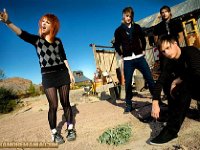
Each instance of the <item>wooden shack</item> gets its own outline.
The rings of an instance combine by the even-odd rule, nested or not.
[[[107,80],[104,84],[107,83],[112,82],[119,83],[119,76],[118,78],[120,71],[120,67],[121,65],[119,57],[115,50],[112,46],[102,46],[93,44],[89,45],[92,47],[93,52],[96,65],[96,68],[100,68],[101,71],[104,78],[104,80],[106,76]]]

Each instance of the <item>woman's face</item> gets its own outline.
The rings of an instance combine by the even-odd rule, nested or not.
[[[43,18],[41,25],[42,30],[41,31],[43,32],[41,33],[46,35],[50,33],[51,23],[47,18]]]

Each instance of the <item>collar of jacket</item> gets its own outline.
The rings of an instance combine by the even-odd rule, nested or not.
[[[134,30],[134,23],[131,23],[131,27],[129,29],[128,26],[123,23],[122,22],[121,26],[124,30],[125,28],[126,33],[131,40],[132,38],[132,34]]]

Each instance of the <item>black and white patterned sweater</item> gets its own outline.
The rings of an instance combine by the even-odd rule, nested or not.
[[[64,60],[68,60],[66,59],[66,55],[61,41],[59,38],[55,38],[54,42],[52,43],[50,43],[43,38],[37,35],[34,35],[22,30],[22,32],[19,36],[20,38],[29,43],[35,46],[41,69],[41,73],[53,72],[56,71],[66,69],[66,67],[64,63]]]

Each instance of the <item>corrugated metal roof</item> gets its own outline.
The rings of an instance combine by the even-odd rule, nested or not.
[[[171,6],[172,18],[175,18],[193,11],[196,10],[200,9],[200,0],[188,0],[186,1],[181,3],[172,7]],[[155,25],[161,21],[160,13],[158,13],[160,12],[156,13],[152,15],[138,21],[136,22],[141,25],[140,26],[144,28],[148,28]]]

